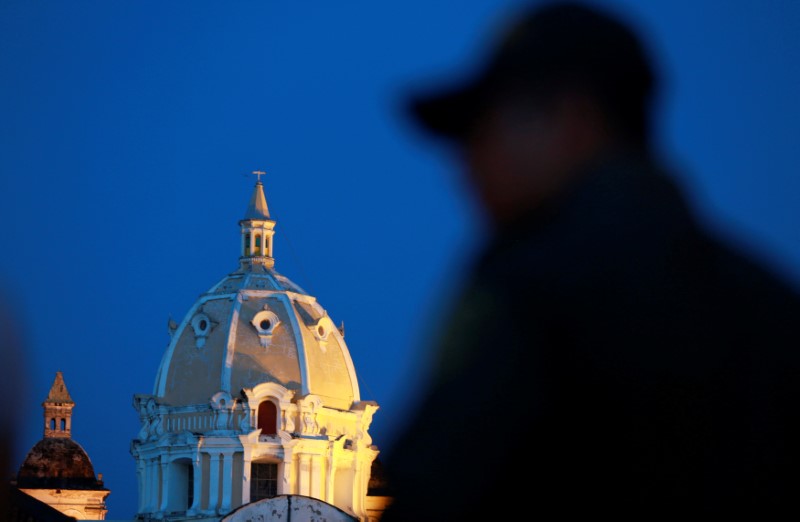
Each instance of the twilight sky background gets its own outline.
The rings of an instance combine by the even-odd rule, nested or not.
[[[371,429],[376,445],[386,449],[424,374],[424,358],[447,299],[484,235],[478,214],[449,152],[416,131],[403,115],[406,94],[469,73],[504,14],[525,2],[464,0],[344,1],[51,1],[3,0],[0,4],[0,247],[0,288],[22,333],[22,361],[5,372],[19,379],[11,405],[17,413],[15,468],[42,434],[41,405],[57,370],[62,370],[75,402],[73,433],[111,489],[108,519],[131,518],[136,512],[135,468],[128,446],[140,426],[131,404],[134,393],[150,393],[167,338],[167,318],[181,319],[197,297],[238,265],[239,221],[255,183],[250,170],[266,169],[265,188],[276,227],[276,268],[315,295],[337,324],[343,321],[364,398],[381,404]],[[659,107],[658,143],[702,219],[799,284],[800,275],[800,3],[787,0],[647,1],[603,1],[637,25],[667,83]]]

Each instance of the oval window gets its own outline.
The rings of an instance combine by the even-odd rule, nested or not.
[[[271,323],[269,320],[265,319],[260,322],[260,328],[263,330],[269,330]]]

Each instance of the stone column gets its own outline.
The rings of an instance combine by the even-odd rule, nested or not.
[[[245,450],[243,458],[243,475],[242,498],[242,505],[250,503],[251,473],[252,475],[250,452]]]
[[[137,482],[139,498],[138,496],[137,511],[139,513],[144,513],[146,506],[146,493],[145,489],[147,484],[148,484],[146,474],[146,464],[142,458],[137,458],[136,463]]]
[[[193,501],[187,512],[187,515],[192,515],[196,514],[200,511],[202,492],[202,459],[200,454],[198,453],[193,461],[193,466],[192,470],[193,476]]]
[[[233,452],[224,452],[222,455],[223,462],[222,469],[222,500],[219,512],[221,514],[225,514],[231,511],[232,489],[232,470]]]
[[[170,494],[169,489],[169,468],[168,470],[169,463],[167,460],[168,456],[162,456],[162,459],[160,463],[160,468],[162,480],[161,481],[161,501],[159,511],[167,512]]]
[[[297,494],[311,496],[310,491],[310,469],[311,471],[310,455],[304,453],[299,455],[298,476],[298,489]]]
[[[325,501],[330,504],[334,504],[335,481],[336,469],[332,462],[329,469],[326,481],[326,496]]]
[[[323,465],[321,456],[312,454],[310,464],[310,496],[324,501],[323,492],[323,472],[322,474]]]
[[[209,452],[210,459],[209,476],[209,498],[208,511],[216,514],[219,501],[219,489],[220,469],[219,465],[220,455],[218,452]]]
[[[284,494],[298,494],[299,490],[297,482],[298,478],[298,466],[294,463],[299,463],[292,447],[288,447],[284,446],[284,453],[282,471],[279,467],[279,472],[282,476],[282,480],[278,484],[277,492],[279,495]]]
[[[150,497],[149,493],[151,478],[148,461],[142,456],[139,457],[139,462],[142,467],[143,478],[141,484],[139,503],[139,513],[146,513],[149,509],[149,503]]]
[[[365,514],[364,503],[366,492],[364,487],[366,484],[364,478],[361,453],[359,450],[354,457],[354,465],[355,467],[353,475],[352,494],[352,506],[354,514],[358,517],[360,517]]]
[[[155,512],[158,510],[159,490],[159,471],[158,458],[153,458],[148,462],[149,476],[149,482],[148,505],[147,512]]]
[[[337,457],[336,446],[334,442],[329,443],[330,450],[327,459],[327,474],[325,478],[326,488],[325,496],[324,500],[330,504],[334,504],[334,483],[336,471],[336,463]]]

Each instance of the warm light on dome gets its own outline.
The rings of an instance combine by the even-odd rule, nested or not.
[[[276,222],[270,216],[260,179],[256,184],[243,220],[239,221],[242,244],[238,268],[201,295],[180,324],[170,329],[171,338],[158,371],[152,395],[136,395],[133,402],[143,425],[130,450],[137,462],[140,491],[139,514],[158,517],[175,512],[191,515],[222,515],[265,495],[301,495],[327,502],[362,520],[367,520],[367,487],[371,466],[378,453],[368,432],[377,403],[361,401],[355,369],[342,333],[315,298],[274,269],[273,242]]]

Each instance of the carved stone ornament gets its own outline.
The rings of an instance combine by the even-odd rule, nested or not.
[[[267,309],[267,305],[264,305],[264,309],[256,314],[251,321],[251,325],[255,328],[259,338],[261,346],[266,349],[270,346],[273,333],[280,323],[281,322],[277,315]]]

